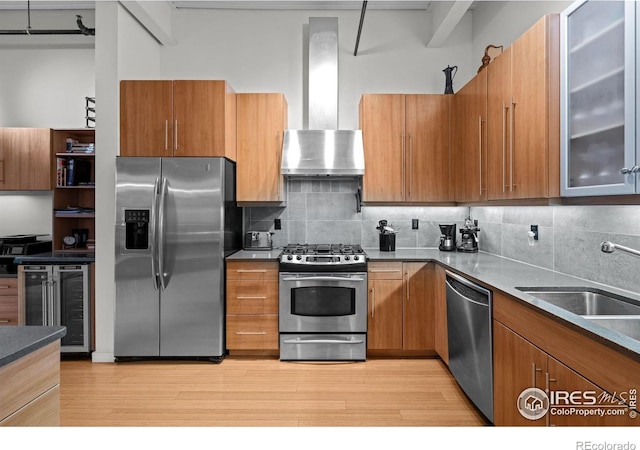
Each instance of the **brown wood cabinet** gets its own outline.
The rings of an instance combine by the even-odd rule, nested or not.
[[[521,199],[559,197],[559,82],[559,15],[547,15],[535,24],[487,66],[488,150],[488,199]]]
[[[52,132],[51,161],[51,182],[54,187],[53,194],[53,247],[55,251],[67,250],[75,252],[89,251],[94,252],[95,248],[77,247],[67,248],[62,241],[65,236],[73,236],[73,230],[80,229],[87,229],[89,245],[94,245],[95,241],[95,153],[70,153],[66,151],[67,139],[75,140],[80,144],[95,144],[95,129],[56,129]],[[70,169],[71,164],[82,168],[83,178],[77,179],[72,183],[68,183],[66,172]],[[69,212],[68,207],[80,207],[77,212]]]
[[[267,261],[260,262],[246,261],[227,261],[227,273],[226,304],[227,309],[226,342],[226,347],[230,351],[278,350],[278,267],[277,262]]]
[[[610,426],[614,425],[627,426],[637,425],[637,421],[630,418],[627,414],[619,416],[580,415],[574,412],[569,414],[573,402],[578,404],[576,410],[581,408],[590,409],[588,405],[581,404],[592,402],[591,398],[583,399],[582,393],[592,393],[594,400],[604,391],[574,371],[497,321],[494,322],[494,424],[506,426]],[[553,392],[564,393],[577,392],[574,402],[561,396],[545,415],[535,420],[526,419],[518,410],[517,400],[521,393],[527,388],[539,388],[549,395]],[[612,393],[605,393],[613,399]]]
[[[449,120],[451,97],[446,95],[406,94],[363,94],[360,103],[360,128],[362,129],[366,164],[365,174],[363,178],[363,200],[369,202],[416,203],[435,202],[452,202],[450,171],[449,132]]]
[[[447,307],[446,298],[446,276],[444,267],[438,264],[434,264],[434,280],[433,285],[434,307],[434,346],[437,353],[447,365],[449,360],[448,347]]]
[[[49,176],[50,166],[51,136],[51,128],[0,128],[0,190],[49,190],[53,187]]]
[[[455,183],[455,201],[460,202],[482,201],[487,199],[487,71],[483,70],[456,93],[454,99],[454,120],[453,129],[454,155],[452,167]]]
[[[60,396],[59,392],[60,374],[60,341],[56,341],[0,368],[0,426],[58,426],[60,421]]]
[[[433,263],[370,262],[368,272],[369,307],[367,341],[367,350],[428,351],[432,351],[435,345],[434,324],[434,305],[432,292],[433,280]]]
[[[601,395],[628,399],[629,389],[637,389],[628,374],[638,373],[640,367],[639,363],[583,334],[539,313],[499,292],[494,291],[493,315],[494,385],[494,424],[499,425],[565,425],[569,426],[588,425],[617,425],[638,426],[640,417],[632,418],[627,414],[620,416],[604,415],[606,416],[570,414],[565,415],[549,413],[537,420],[530,420],[523,417],[517,409],[517,400],[524,389],[534,387],[544,390],[550,396],[550,391],[564,393],[592,391],[600,401],[604,401]],[[555,405],[566,406],[567,402],[561,398]]]
[[[18,325],[19,314],[18,313],[18,293],[17,278],[0,278],[0,326],[5,325]]]
[[[120,84],[120,156],[223,156],[236,161],[236,98],[234,89],[224,80],[122,80]]]
[[[237,94],[237,192],[236,197],[238,202],[280,202],[284,200],[283,178],[281,172],[283,134],[288,125],[288,109],[286,100],[283,94],[275,93],[253,93],[251,94]]]

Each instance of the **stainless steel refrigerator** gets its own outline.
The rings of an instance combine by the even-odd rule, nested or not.
[[[198,358],[222,360],[225,350],[224,257],[241,248],[242,214],[235,202],[235,163],[224,158],[176,158],[118,157],[116,163],[115,277],[116,289],[114,353],[117,361],[133,358]]]

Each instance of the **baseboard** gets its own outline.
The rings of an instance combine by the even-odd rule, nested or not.
[[[92,362],[97,363],[113,363],[115,358],[114,353],[110,352],[100,352],[94,351],[91,356],[92,356]]]

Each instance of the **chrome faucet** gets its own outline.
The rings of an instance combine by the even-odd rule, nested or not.
[[[601,243],[601,251],[607,253],[613,253],[614,249],[618,249],[637,256],[640,256],[640,251],[627,247],[617,244],[615,244],[609,241],[605,241]]]

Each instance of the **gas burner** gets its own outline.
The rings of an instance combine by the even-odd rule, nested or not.
[[[290,270],[301,271],[323,270],[328,271],[341,271],[358,269],[366,271],[366,254],[359,244],[290,244],[285,247],[279,259],[280,263],[280,271],[288,271]]]

